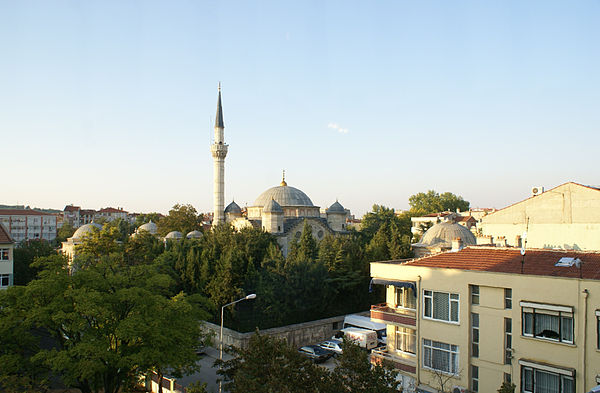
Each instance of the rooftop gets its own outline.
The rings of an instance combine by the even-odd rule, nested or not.
[[[0,226],[0,243],[4,244],[8,243],[12,243],[14,242],[10,235],[3,225],[1,223]]]
[[[518,248],[506,248],[473,246],[465,248],[457,252],[447,252],[425,257],[407,262],[397,261],[391,261],[390,263],[402,263],[406,266],[493,272],[521,274],[522,262],[523,258]],[[534,249],[528,249],[525,254],[522,274],[530,275],[549,276],[569,278],[579,278],[600,280],[600,252]],[[581,260],[581,266],[555,266],[561,258],[577,258]]]
[[[0,209],[0,216],[9,215],[47,215],[51,216],[55,214],[53,214],[40,211],[31,209]]]

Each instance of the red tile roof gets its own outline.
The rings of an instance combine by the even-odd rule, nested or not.
[[[78,206],[69,205],[64,208],[64,211],[71,212],[77,211],[80,210],[80,207]]]
[[[456,217],[455,220],[457,222],[466,222],[471,220],[473,221],[477,221],[471,216],[458,216],[460,217]]]
[[[108,207],[106,208],[101,209],[97,212],[102,213],[127,213],[127,212],[121,209],[111,208],[113,207]]]
[[[11,215],[33,215],[31,216],[40,215],[55,215],[53,214],[35,210],[31,209],[0,209],[0,216]]]
[[[13,243],[14,241],[8,232],[2,224],[0,224],[0,243],[6,244],[7,243]]]
[[[439,268],[521,274],[522,262],[523,258],[518,248],[500,248],[475,246],[466,248],[457,252],[446,252],[404,263],[408,266]],[[526,251],[523,267],[523,274],[533,275],[552,276],[571,278],[579,278],[600,280],[600,252],[567,251],[563,250],[530,249]],[[581,269],[575,266],[569,267],[554,266],[561,257],[573,257],[582,260]]]

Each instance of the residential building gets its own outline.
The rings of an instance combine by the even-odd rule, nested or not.
[[[81,209],[80,206],[75,206],[72,204],[65,206],[63,213],[63,223],[68,222],[72,227],[77,228],[81,225],[80,220]]]
[[[123,210],[123,208],[118,208],[106,207],[108,208],[103,208],[98,211],[96,215],[96,217],[101,217],[105,219],[110,222],[115,220],[118,219],[128,220],[128,212]]]
[[[81,209],[80,212],[80,225],[84,225],[92,223],[97,213],[95,210],[91,209]]]
[[[555,250],[527,250],[524,256],[515,248],[471,246],[458,251],[442,253],[406,262],[395,261],[371,263],[372,284],[386,285],[386,303],[371,307],[371,319],[387,323],[387,347],[372,352],[373,363],[385,359],[394,363],[400,372],[406,392],[438,392],[442,381],[446,391],[495,392],[506,379],[516,384],[516,392],[585,393],[597,385],[600,375],[600,252],[590,252]]]
[[[13,285],[14,271],[14,241],[11,237],[7,229],[0,223],[0,290],[5,289]]]
[[[57,235],[57,215],[31,209],[0,209],[0,223],[4,225],[15,242],[19,242],[29,240],[45,240],[50,241],[55,239]]]
[[[478,225],[483,235],[496,237],[503,236],[507,239],[508,245],[517,246],[522,236],[526,232],[527,247],[538,248],[553,248],[583,250],[600,250],[600,188],[569,182],[546,191],[541,187],[534,187],[531,197],[483,217]]]

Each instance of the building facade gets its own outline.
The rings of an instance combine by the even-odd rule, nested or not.
[[[14,273],[14,242],[4,225],[0,224],[0,291],[13,285]]]
[[[57,235],[57,216],[53,214],[30,209],[0,209],[0,222],[8,231],[14,241],[17,242],[32,240],[43,240],[50,241],[55,239]]]
[[[495,392],[505,380],[516,384],[516,392],[585,393],[597,385],[600,378],[600,270],[600,253],[568,251],[528,250],[523,258],[518,248],[468,247],[460,251],[443,253],[407,262],[377,262],[370,264],[373,284],[386,285],[386,303],[372,307],[371,318],[387,324],[387,348],[373,352],[372,361],[389,360],[399,369],[407,392],[431,392],[446,391]]]
[[[507,239],[509,245],[518,246],[515,239],[522,237],[523,233],[527,233],[526,241],[528,247],[537,248],[553,248],[583,250],[600,250],[600,188],[570,182],[545,191],[541,188],[536,189],[536,194],[525,200],[521,201],[483,217],[478,225],[484,235],[496,237],[503,236]]]

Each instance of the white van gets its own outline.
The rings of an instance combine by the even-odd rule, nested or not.
[[[370,317],[368,317],[356,314],[347,315],[344,320],[343,328],[347,328],[352,327],[371,330],[375,331],[377,334],[378,342],[385,345],[387,341],[387,335],[386,324],[372,321]]]
[[[341,330],[346,338],[354,342],[359,346],[368,350],[372,349],[376,347],[378,343],[377,336],[376,332],[372,330],[350,327]]]

